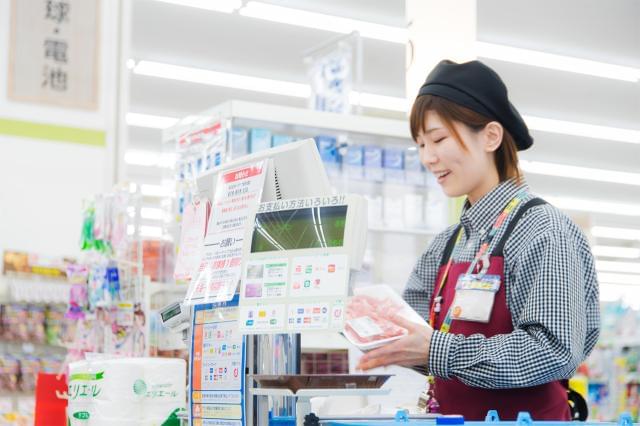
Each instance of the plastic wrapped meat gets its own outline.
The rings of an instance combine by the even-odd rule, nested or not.
[[[393,322],[392,318],[404,309],[402,305],[390,299],[380,299],[366,295],[358,295],[353,297],[347,307],[346,315],[347,321],[345,329],[356,342],[362,344],[375,342],[401,336],[406,334],[406,330]]]

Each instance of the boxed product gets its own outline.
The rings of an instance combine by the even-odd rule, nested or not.
[[[363,179],[364,175],[364,171],[363,167],[364,161],[364,147],[360,145],[349,145],[347,148],[344,163],[345,172],[349,178],[354,179]]]
[[[407,148],[404,153],[404,158],[405,180],[407,183],[420,186],[424,186],[426,184],[425,179],[425,172],[420,160],[420,156],[418,150],[415,148]]]
[[[345,327],[343,333],[348,340],[362,351],[366,351],[383,346],[401,338],[408,333],[406,329],[398,325],[393,319],[398,316],[415,323],[427,325],[425,320],[418,315],[392,288],[386,285],[375,285],[355,289],[354,294],[347,306]]]
[[[272,137],[272,147],[276,147],[280,146],[285,145],[294,141],[294,139],[292,136],[275,134]]]
[[[383,164],[383,152],[381,147],[372,145],[364,146],[364,175],[365,179],[378,182],[382,181],[384,177]]]
[[[233,128],[231,132],[231,150],[232,158],[237,158],[244,155],[249,154],[248,133],[247,129],[241,128]]]
[[[335,137],[326,135],[319,135],[314,138],[321,158],[323,162],[328,163],[339,163],[339,155],[337,149],[337,141]]]
[[[267,129],[257,128],[251,128],[249,135],[249,145],[250,153],[254,153],[262,151],[271,148],[271,131]]]
[[[385,148],[383,152],[383,165],[385,177],[385,181],[389,182],[400,183],[404,182],[404,149],[392,147],[390,148]]]

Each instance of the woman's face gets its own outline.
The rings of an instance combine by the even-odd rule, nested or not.
[[[420,132],[417,140],[422,164],[434,175],[446,194],[451,197],[468,195],[471,202],[475,202],[474,196],[480,197],[498,183],[498,176],[493,157],[493,151],[497,148],[492,148],[491,137],[487,138],[487,128],[476,132],[461,123],[456,122],[452,123],[464,143],[464,147],[457,141],[454,134],[449,131],[437,113],[430,111],[427,113],[425,130]]]

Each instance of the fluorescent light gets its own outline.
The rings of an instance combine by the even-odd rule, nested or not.
[[[596,268],[598,271],[609,272],[614,272],[631,273],[640,274],[640,262],[626,262],[608,261],[596,260]]]
[[[635,229],[619,228],[599,226],[593,226],[591,229],[591,234],[596,237],[601,238],[619,239],[628,240],[640,240],[640,229]]]
[[[255,1],[249,1],[246,6],[239,10],[239,15],[271,21],[343,34],[347,34],[358,31],[362,37],[404,44],[408,42],[408,30],[404,28],[379,24],[342,17],[286,7]]]
[[[176,153],[160,153],[151,151],[139,150],[128,150],[125,154],[124,160],[127,164],[139,166],[161,167],[168,168],[172,167],[175,163],[176,159]]]
[[[139,62],[134,70],[135,74],[195,83],[253,91],[300,98],[309,98],[312,89],[307,84],[276,80],[243,75],[226,73],[143,60]],[[408,99],[367,93],[351,92],[349,101],[354,104],[360,103],[364,107],[407,112],[408,104]],[[178,121],[174,118],[165,117],[157,121],[157,125],[167,125],[170,118],[173,125]],[[151,118],[150,122],[155,123]]]
[[[571,135],[597,139],[612,140],[622,142],[640,144],[640,130],[628,129],[604,126],[575,122],[559,120],[525,115],[524,118],[528,127],[533,130]]]
[[[599,282],[611,284],[634,285],[640,286],[640,275],[627,274],[611,273],[598,273],[597,276]]]
[[[142,207],[140,212],[141,218],[145,219],[156,220],[164,220],[165,216],[165,214],[162,209],[157,208],[147,207]]]
[[[631,204],[613,203],[594,200],[575,199],[563,197],[551,196],[544,196],[545,199],[552,204],[561,209],[575,211],[582,211],[627,216],[640,216],[640,205],[636,204]]]
[[[138,63],[134,70],[135,74],[176,80],[238,89],[303,98],[308,98],[310,94],[310,87],[306,84],[290,82],[236,74],[226,73],[195,68],[142,60]]]
[[[520,163],[521,167],[525,172],[545,175],[606,182],[634,185],[640,186],[640,174],[636,173],[622,172],[610,170],[582,167],[561,164],[522,160]]]
[[[160,2],[201,9],[212,11],[224,12],[225,13],[231,13],[242,6],[242,0],[155,0]]]
[[[624,258],[633,259],[640,258],[640,249],[636,248],[632,248],[613,246],[603,246],[597,245],[592,248],[593,254],[598,257],[607,257]]]
[[[404,112],[408,111],[409,107],[409,99],[366,93],[351,92],[349,97],[350,103],[356,105],[358,104],[364,107]]]
[[[173,117],[135,113],[130,112],[126,114],[126,119],[127,125],[132,126],[144,127],[160,129],[164,129],[175,125],[179,120]]]
[[[564,71],[632,82],[636,82],[640,80],[640,69],[573,57],[554,54],[533,50],[519,48],[477,41],[476,44],[476,51],[478,56],[503,61],[539,67]]]

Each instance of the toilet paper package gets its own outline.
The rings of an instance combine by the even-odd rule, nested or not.
[[[150,425],[156,424],[160,425],[186,407],[186,364],[184,360],[178,359],[146,358],[123,358],[119,359],[83,361],[71,363],[69,369],[69,394],[68,417],[70,426],[88,426],[114,424],[134,424],[139,425],[144,421],[151,421]]]

